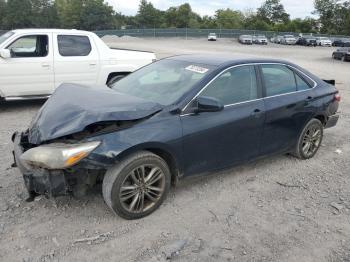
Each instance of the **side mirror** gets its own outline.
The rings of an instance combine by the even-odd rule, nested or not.
[[[0,52],[0,56],[5,59],[11,58],[11,51],[8,49],[1,49]]]
[[[198,96],[200,97],[197,97],[195,101],[196,101],[197,105],[195,112],[215,112],[220,111],[224,109],[224,105],[218,100],[215,98],[203,96]]]

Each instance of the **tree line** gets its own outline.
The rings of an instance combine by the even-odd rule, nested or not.
[[[103,0],[0,0],[0,30],[19,28],[73,28],[93,31],[98,30],[129,28],[200,28],[245,29],[271,31],[308,32],[317,32],[333,34],[350,34],[350,1],[338,0],[314,0],[315,14],[319,16],[318,20],[311,17],[291,19],[280,0],[265,0],[260,7],[255,10],[238,11],[227,8],[217,10],[213,16],[201,16],[192,10],[190,4],[186,3],[175,7],[171,7],[164,11],[155,8],[151,2],[146,0],[141,0],[139,6],[137,14],[133,16],[126,16],[116,11]]]

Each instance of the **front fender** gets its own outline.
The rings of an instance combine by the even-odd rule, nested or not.
[[[100,146],[93,151],[87,158],[82,161],[85,165],[108,168],[121,161],[125,157],[137,151],[145,150],[165,152],[166,154],[170,155],[176,164],[178,170],[182,173],[183,168],[182,149],[182,126],[178,115],[169,115],[167,116],[155,116],[131,127],[126,129],[88,139],[88,141],[101,141]]]

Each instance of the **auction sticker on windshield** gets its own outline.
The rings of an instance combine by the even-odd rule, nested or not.
[[[194,65],[189,65],[191,66],[187,66],[185,69],[190,71],[203,74],[207,72],[209,69],[202,67]]]

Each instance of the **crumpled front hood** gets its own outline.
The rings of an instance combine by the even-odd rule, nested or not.
[[[142,119],[155,113],[164,107],[159,104],[135,97],[126,95],[115,91],[106,87],[92,88],[74,84],[63,84],[58,88],[42,107],[32,122],[29,128],[29,142],[33,144],[39,144],[46,141],[83,131],[88,126],[95,123],[109,121],[122,121]]]

